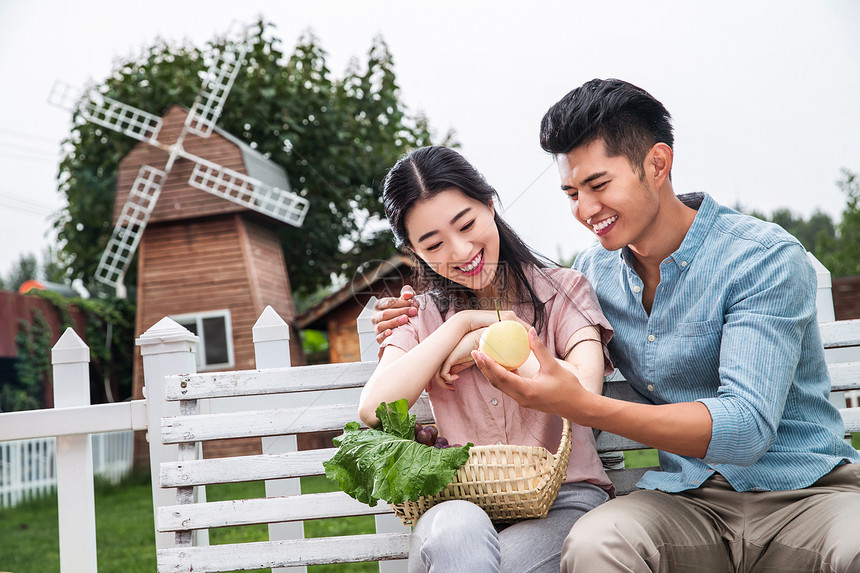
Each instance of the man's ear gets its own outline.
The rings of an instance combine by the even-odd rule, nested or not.
[[[656,143],[651,149],[646,157],[645,164],[645,171],[646,177],[651,179],[658,187],[664,183],[669,177],[672,167],[674,154],[672,148],[664,143]]]

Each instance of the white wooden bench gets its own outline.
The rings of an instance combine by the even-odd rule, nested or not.
[[[227,438],[289,435],[342,429],[347,422],[357,419],[357,390],[365,383],[375,367],[374,361],[353,363],[246,371],[165,376],[164,400],[179,404],[179,415],[162,416],[160,442],[179,446],[179,461],[160,464],[160,488],[175,488],[176,503],[156,508],[156,530],[175,534],[175,547],[158,550],[158,571],[196,573],[368,561],[385,561],[407,558],[409,530],[394,526],[394,532],[311,539],[296,539],[210,546],[193,544],[192,532],[221,527],[289,522],[362,515],[388,514],[389,519],[396,520],[384,502],[371,509],[340,492],[218,502],[200,502],[194,492],[195,486],[324,475],[322,463],[334,453],[332,448],[215,459],[198,459],[199,442]],[[860,320],[821,324],[826,352],[844,352],[846,348],[860,347]],[[860,362],[840,362],[830,365],[833,391],[860,390]],[[205,401],[254,395],[266,397],[249,410],[206,414]],[[330,405],[312,404],[289,408],[290,397],[310,392],[340,392],[351,388],[344,403]],[[603,432],[598,438],[598,451],[607,452],[641,449],[647,446]],[[610,476],[621,494],[631,491],[646,468],[609,471]],[[634,399],[636,395],[623,380],[607,382],[607,394],[624,399]],[[860,408],[841,409],[847,432],[860,432]],[[421,423],[431,422],[431,415],[425,398],[412,408]]]

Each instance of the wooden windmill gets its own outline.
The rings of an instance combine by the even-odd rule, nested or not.
[[[233,136],[214,126],[241,67],[248,45],[243,41],[227,43],[204,76],[202,87],[190,111],[174,105],[161,118],[91,91],[73,107],[86,120],[125,134],[141,141],[119,162],[113,232],[93,278],[117,289],[118,296],[124,296],[123,278],[136,251],[138,255],[137,332],[141,332],[165,316],[171,316],[202,338],[197,365],[202,369],[254,368],[250,328],[268,304],[291,325],[295,314],[277,228],[285,224],[300,226],[308,209],[308,200],[291,191],[285,171]],[[68,109],[69,89],[55,87],[50,102]],[[134,395],[139,397],[142,380],[136,363]],[[297,337],[293,337],[293,357],[302,356]]]

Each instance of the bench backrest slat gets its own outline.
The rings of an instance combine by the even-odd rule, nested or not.
[[[844,320],[832,322],[820,323],[820,329],[823,345],[825,349],[839,348],[856,346],[860,346],[860,318],[853,320]]]
[[[260,370],[245,370],[225,372],[199,373],[165,377],[165,399],[170,401],[255,395],[276,394],[345,388],[362,388],[373,372],[376,363],[372,362],[331,364]]]
[[[162,487],[175,487],[244,482],[324,475],[322,462],[331,458],[336,453],[336,448],[319,449],[294,452],[196,460],[163,463],[161,467],[160,482]]]
[[[159,572],[190,571],[197,573],[207,573],[276,567],[287,567],[402,559],[408,555],[409,543],[409,533],[382,533],[370,535],[360,535],[325,538],[238,544],[227,544],[208,547],[189,547],[158,550]]]
[[[307,520],[314,519],[363,515],[371,515],[391,512],[387,503],[379,502],[374,508],[359,502],[342,492],[329,492],[296,496],[209,502],[167,506],[158,508],[158,531],[188,531],[202,529]]]
[[[230,438],[240,438],[283,435],[342,430],[347,423],[357,419],[357,405],[353,403],[297,408],[280,408],[265,410],[165,417],[162,420],[162,443],[167,444],[202,441]],[[432,414],[427,401],[419,401],[413,407],[412,411],[423,424],[433,420]]]

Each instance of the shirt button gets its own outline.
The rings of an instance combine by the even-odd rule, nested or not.
[[[498,404],[498,400],[496,398],[492,398],[490,402],[493,406],[496,406]]]
[[[633,287],[633,290],[635,293],[639,293],[641,291],[641,287],[637,285]]]
[[[654,390],[654,386],[653,384],[649,384],[648,386],[647,384],[647,390],[651,392],[655,391]]]
[[[648,341],[651,342],[655,341],[656,340],[656,336],[654,334],[650,334],[648,337]]]
[[[683,267],[686,267],[688,263],[686,262],[688,261],[683,261],[679,264]]]

